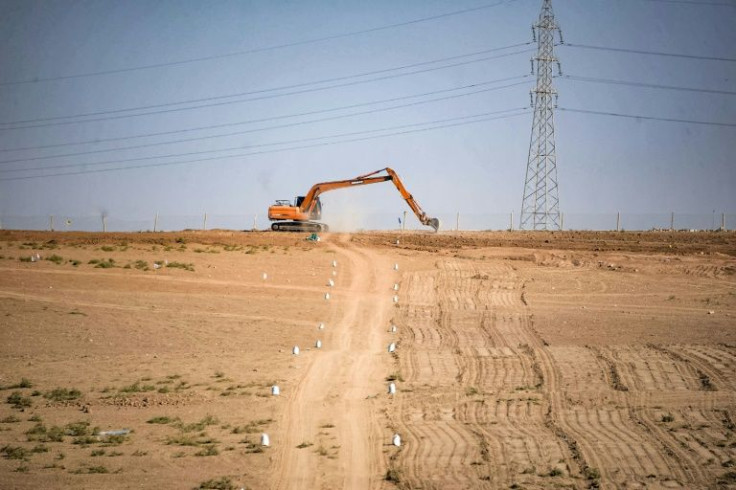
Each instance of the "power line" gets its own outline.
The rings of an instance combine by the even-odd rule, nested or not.
[[[569,80],[596,83],[633,86],[639,87],[660,89],[706,93],[726,95],[736,95],[736,91],[731,91],[708,89],[689,87],[672,86],[657,84],[652,84],[640,82],[634,82],[599,78],[589,77],[582,77],[571,75],[565,75],[564,78]]]
[[[527,42],[473,52],[395,67],[376,70],[350,75],[329,78],[310,82],[306,82],[232,94],[206,97],[173,102],[155,104],[126,108],[91,112],[69,115],[4,122],[0,122],[3,125],[24,124],[28,123],[43,122],[65,119],[88,117],[167,107],[185,104],[205,102],[267,93],[345,80],[423,66],[453,60],[519,47],[531,44]]]
[[[386,107],[317,119],[310,120],[227,133],[159,142],[125,146],[98,150],[93,150],[62,154],[49,155],[27,158],[20,158],[0,161],[0,164],[53,159],[136,149],[173,144],[229,137],[263,131],[316,123],[358,116],[441,101],[493,91],[525,84],[525,80],[520,82],[458,94]],[[371,105],[433,95],[517,79],[526,79],[528,75],[518,76],[493,81],[489,81],[458,88],[440,90],[423,94],[400,97],[334,108],[306,112],[298,114],[278,116],[254,120],[237,124],[246,124],[330,112]]]
[[[694,55],[641,50],[600,46],[581,44],[566,43],[561,46],[585,49],[600,50],[616,52],[620,52],[638,54],[671,57],[715,61],[736,62],[736,58],[716,57],[712,56]]]
[[[74,165],[97,165],[149,160],[159,158],[168,158],[197,155],[238,150],[245,148],[241,145],[240,146],[228,147],[215,150],[207,150],[141,157],[82,164],[71,164]],[[92,151],[66,155],[34,158],[25,160],[17,160],[1,162],[2,163],[13,163],[21,161],[31,161],[55,158],[60,158],[63,156],[77,156],[87,154],[99,153],[99,151]],[[243,134],[275,129],[280,129],[306,123],[299,122],[295,123],[282,125],[265,128],[258,128],[233,134]],[[14,172],[28,170],[36,170],[42,168],[64,168],[64,165],[52,167],[36,167],[29,169],[0,170],[0,172]],[[388,110],[416,105],[423,102],[416,102],[408,104],[401,105],[381,110]],[[337,119],[351,116],[337,116],[309,122],[319,122]],[[360,114],[379,112],[380,110],[371,110]],[[459,97],[457,96],[450,96],[439,100],[444,100]],[[497,87],[499,88],[485,89],[481,91],[494,90],[507,87]],[[190,140],[184,140],[181,142],[193,141],[201,138],[193,138]],[[519,85],[525,82],[520,82],[509,86]]]
[[[188,164],[266,154],[328,146],[410,134],[471,124],[521,116],[530,113],[525,108],[470,115],[465,117],[433,121],[411,125],[407,125],[360,132],[314,138],[312,140],[342,137],[353,134],[361,134],[372,133],[405,127],[418,126],[431,124],[448,123],[425,128],[412,129],[385,134],[355,138],[340,141],[328,142],[299,146],[222,156],[172,162],[118,167],[106,169],[95,169],[52,174],[17,177],[0,178],[0,181],[12,181],[64,176],[68,176],[148,168],[153,168]],[[285,142],[261,145],[263,146],[285,144]],[[515,110],[520,111],[516,113],[497,115]],[[85,166],[85,164],[76,164],[76,166]],[[464,119],[466,121],[450,122]]]
[[[133,114],[110,116],[74,121],[52,122],[12,127],[0,128],[0,131],[13,130],[86,123],[129,118],[199,109],[201,108],[235,104],[300,94],[368,83],[407,76],[477,63],[528,52],[534,49],[526,49],[497,55],[435,67],[421,69],[408,72],[382,76],[364,80],[359,80],[335,84],[322,87],[317,87],[275,94],[266,95],[240,100],[202,104],[189,107],[165,109]],[[262,91],[250,92],[254,94],[269,91],[275,91],[281,89],[269,89]],[[348,77],[352,78],[367,75],[363,74]],[[81,116],[65,116],[61,118],[77,117]],[[310,85],[325,82],[311,82]],[[15,124],[9,122],[1,124]],[[403,67],[391,70],[407,68]],[[185,103],[181,102],[173,105]]]
[[[322,42],[376,32],[455,16],[492,8],[516,0],[506,0],[476,7],[459,10],[412,20],[339,34],[286,43],[234,52],[175,61],[93,72],[33,79],[5,82],[0,82],[0,86],[16,85],[73,79],[99,76],[182,65],[251,54]]]
[[[559,108],[559,110],[569,112],[617,117],[644,120],[651,120],[669,122],[691,124],[726,127],[736,127],[736,123],[727,123],[708,121],[689,120],[683,119],[657,117],[653,116],[637,115],[598,111],[564,108]]]
[[[691,0],[645,0],[645,1],[666,3],[681,4],[689,4],[701,6],[719,6],[736,7],[736,3],[716,2],[703,2]]]

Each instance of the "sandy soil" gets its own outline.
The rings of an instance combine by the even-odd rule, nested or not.
[[[0,231],[0,488],[424,488],[721,488],[736,486],[736,233],[372,233],[326,236],[316,244],[297,234],[214,232],[101,234]],[[269,434],[270,447],[261,446],[261,433]],[[393,434],[401,435],[402,446],[391,445]],[[104,435],[119,428],[131,430],[123,435]],[[388,395],[388,382],[396,383],[396,395]],[[270,395],[276,383],[282,394]]]

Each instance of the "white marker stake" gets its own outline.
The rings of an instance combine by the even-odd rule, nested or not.
[[[399,434],[394,434],[392,441],[392,444],[397,447],[400,447],[401,445],[401,438]]]
[[[273,396],[277,396],[280,395],[280,390],[279,386],[275,385],[273,385],[271,389],[271,392]]]
[[[319,331],[320,330],[323,330],[325,327],[324,323],[320,323],[318,326]]]
[[[335,268],[337,267],[337,262],[338,261],[334,260],[332,262],[332,267]]]
[[[399,264],[397,263],[395,263],[393,269],[396,271],[400,270],[399,269]]]
[[[393,297],[393,301],[394,303],[398,303],[399,299],[398,295],[394,295]]]
[[[332,270],[334,271],[332,271],[332,276],[336,276],[337,275],[337,271]]]
[[[390,353],[394,352],[396,348],[396,344],[392,342],[392,343],[389,344],[388,348],[388,352]]]
[[[396,333],[397,331],[397,327],[394,325],[392,325],[390,329],[391,334],[392,333]]]
[[[328,300],[330,299],[330,295],[329,293],[325,293],[324,298],[326,299],[324,300]]]
[[[264,272],[262,275],[262,279],[265,280],[267,280],[268,276],[267,273]]]
[[[394,292],[399,290],[399,284],[397,283],[395,283],[393,287]]]
[[[298,346],[294,346],[292,351],[293,355],[298,356],[300,352],[300,350]]]
[[[394,395],[396,392],[396,386],[394,382],[391,382],[388,387],[388,392],[390,395]]]
[[[265,447],[271,446],[270,445],[270,440],[268,434],[264,433],[262,433],[261,438],[261,445]]]
[[[334,285],[334,281],[331,279],[329,279],[327,284],[329,287],[333,287]]]
[[[315,348],[320,349],[322,347],[322,343],[321,340],[317,340],[315,344]]]

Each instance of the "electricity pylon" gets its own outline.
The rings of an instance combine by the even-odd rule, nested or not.
[[[562,35],[554,17],[551,0],[544,0],[537,23],[532,26],[533,36],[538,45],[537,55],[532,60],[532,73],[536,72],[537,78],[536,88],[530,93],[534,109],[534,113],[520,220],[520,228],[534,230],[560,230],[562,225],[559,204],[555,147],[553,111],[557,101],[557,93],[553,85],[553,66],[561,75],[561,66],[554,53],[555,32],[562,44]]]

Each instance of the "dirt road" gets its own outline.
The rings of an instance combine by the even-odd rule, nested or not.
[[[383,433],[378,420],[379,408],[385,404],[385,385],[383,378],[388,367],[389,356],[386,350],[391,286],[388,261],[369,250],[353,247],[345,240],[332,248],[337,251],[336,288],[330,289],[331,301],[339,304],[338,312],[331,317],[322,349],[303,366],[304,374],[290,399],[281,424],[286,427],[286,437],[274,470],[278,477],[274,488],[352,488],[356,489],[375,488],[382,477],[384,465],[381,452]],[[316,452],[309,447],[298,447],[307,444],[318,446]],[[321,456],[326,452],[332,454],[326,459]]]

